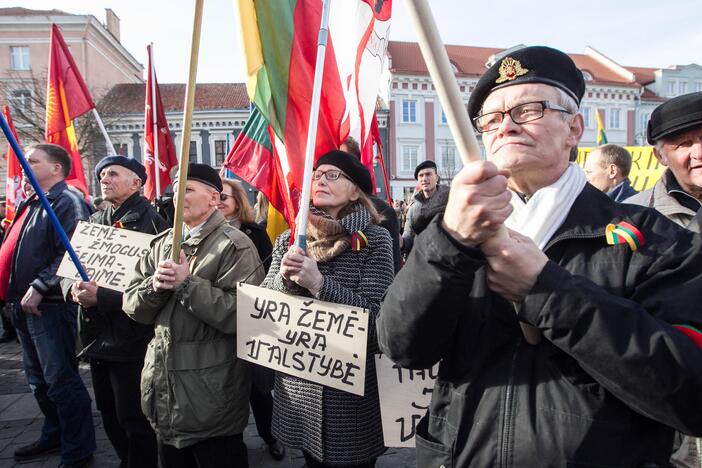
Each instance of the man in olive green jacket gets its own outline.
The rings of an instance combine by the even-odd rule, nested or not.
[[[124,295],[124,311],[136,321],[154,325],[155,335],[148,348],[141,380],[142,408],[158,435],[159,458],[163,468],[236,466],[248,467],[246,449],[242,435],[248,420],[248,405],[251,382],[248,364],[236,357],[236,286],[241,281],[258,285],[265,275],[259,257],[248,237],[228,224],[216,208],[222,188],[221,180],[215,170],[206,165],[190,164],[183,209],[184,239],[179,263],[171,262],[172,230],[166,231],[153,240],[150,252],[139,261],[134,277]]]

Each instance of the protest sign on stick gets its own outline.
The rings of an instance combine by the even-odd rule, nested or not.
[[[435,380],[438,373],[438,364],[431,369],[415,370],[405,369],[392,362],[388,357],[381,354],[375,356],[376,371],[380,401],[384,443],[388,447],[414,447],[416,427],[419,421],[425,414],[430,402]]]
[[[279,292],[246,284],[239,284],[237,292],[237,353],[238,357],[272,369],[361,396],[364,394],[368,321],[368,312],[364,309],[284,294]]]
[[[149,245],[154,236],[138,232],[81,221],[77,226],[71,239],[71,243],[81,263],[86,270],[90,279],[95,281],[98,286],[123,292],[133,277],[136,265],[141,256],[149,252]],[[58,276],[79,280],[81,278],[75,266],[66,253],[57,272]]]

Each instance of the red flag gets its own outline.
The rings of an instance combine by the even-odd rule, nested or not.
[[[8,141],[8,149],[6,154],[7,160],[6,195],[6,214],[3,222],[8,226],[14,218],[16,209],[23,200],[25,196],[22,186],[22,171],[21,166],[11,146]],[[19,146],[20,143],[11,116],[10,110],[8,106],[3,106],[3,113],[12,132]]]
[[[163,107],[155,71],[152,65],[151,52],[151,47],[147,45],[149,75],[146,82],[145,127],[145,156],[144,160],[148,178],[144,187],[144,196],[151,201],[162,195],[166,187],[171,183],[170,170],[178,164],[175,148],[170,132]],[[156,116],[157,138],[154,140],[154,106],[156,110]],[[157,191],[156,178],[153,171],[158,166],[159,183]],[[155,103],[152,91],[155,87]],[[159,164],[154,164],[156,159]]]
[[[69,50],[57,26],[53,23],[51,33],[48,72],[45,139],[47,143],[56,144],[66,149],[72,157],[72,167],[66,182],[80,189],[87,195],[88,191],[72,120],[91,110],[95,106],[87,87]]]

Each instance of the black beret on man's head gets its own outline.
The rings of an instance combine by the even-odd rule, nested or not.
[[[99,161],[95,168],[95,176],[99,183],[101,177],[101,173],[104,168],[113,165],[118,165],[126,168],[135,173],[141,180],[144,185],[147,179],[147,174],[144,166],[140,162],[135,159],[117,155],[112,156],[108,156]]]
[[[223,186],[221,178],[218,172],[210,166],[206,164],[194,163],[190,163],[188,166],[188,171],[187,180],[191,180],[199,182],[209,186],[217,191],[221,193],[223,190]]]
[[[679,96],[669,100],[657,107],[652,113],[648,123],[647,134],[647,141],[652,145],[659,139],[679,133],[694,127],[702,126],[702,92],[696,92]]]
[[[570,57],[561,51],[546,46],[533,46],[520,49],[497,61],[482,75],[469,99],[468,110],[471,119],[477,117],[485,100],[492,91],[513,85],[533,83],[547,84],[563,90],[579,105],[585,91],[585,83],[581,72]]]
[[[424,169],[431,168],[433,168],[438,174],[437,167],[437,166],[435,162],[431,160],[425,160],[417,165],[415,168],[414,172],[414,176],[415,180],[418,180],[418,176],[420,171]]]
[[[363,192],[369,195],[373,195],[373,183],[369,172],[366,167],[362,164],[358,158],[346,152],[338,150],[333,150],[321,156],[315,164],[315,169],[322,165],[332,165],[343,171]]]

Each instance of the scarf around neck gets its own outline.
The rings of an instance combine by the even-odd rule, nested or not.
[[[325,212],[314,207],[310,206],[307,228],[307,254],[317,262],[327,262],[350,248],[352,244],[352,234],[365,228],[371,221],[369,212],[358,202],[343,209],[340,213],[339,219],[333,219]]]
[[[563,223],[577,197],[579,196],[586,184],[586,177],[581,168],[574,163],[570,163],[567,169],[555,183],[537,190],[525,203],[515,191],[511,193],[511,204],[514,210],[504,223],[507,227],[530,238],[543,250],[555,232]]]

